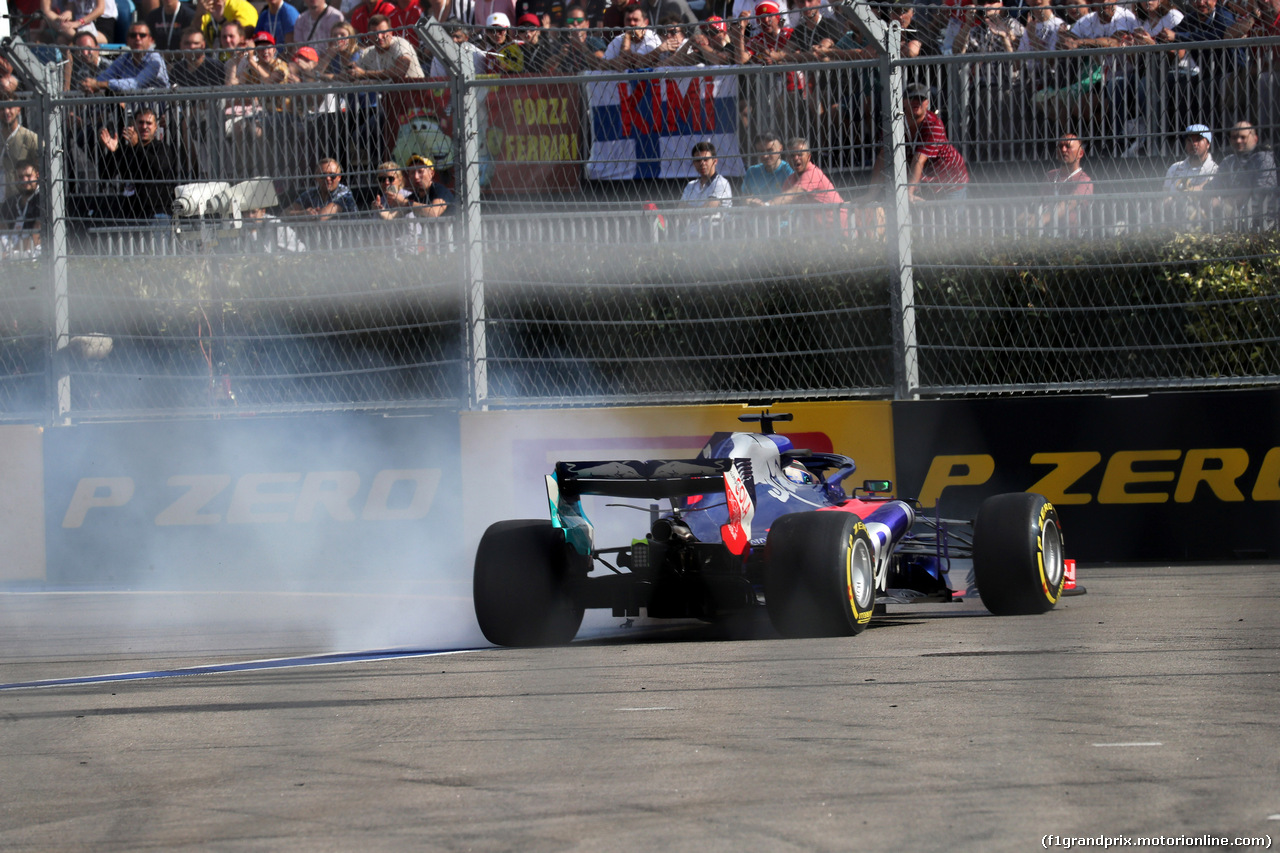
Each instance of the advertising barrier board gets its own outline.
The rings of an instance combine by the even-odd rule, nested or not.
[[[41,534],[44,528],[42,428],[36,426],[22,425],[0,425],[0,583],[10,582],[41,581],[45,580],[45,540]]]
[[[352,590],[375,584],[444,579],[450,571],[469,578],[467,563],[451,553],[460,525],[457,415],[452,413],[420,417],[330,416],[167,423],[88,424],[48,431],[45,436],[45,521],[48,545],[48,582],[55,585],[172,588]]]
[[[1091,562],[1280,559],[1280,391],[1226,391],[1115,397],[1069,397],[902,402],[894,404],[895,456],[901,494],[919,496],[924,507],[936,507],[944,517],[971,518],[985,496],[1010,491],[1042,492],[1059,508],[1069,556]]]

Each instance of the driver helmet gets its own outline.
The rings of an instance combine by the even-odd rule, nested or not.
[[[801,464],[793,462],[787,465],[783,470],[784,475],[793,483],[804,485],[818,485],[818,478],[810,471]]]

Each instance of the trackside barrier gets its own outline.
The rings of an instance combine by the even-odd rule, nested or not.
[[[129,424],[84,424],[50,431],[28,426],[0,426],[0,539],[8,554],[0,582],[7,585],[235,588],[380,589],[393,579],[466,581],[475,544],[486,525],[502,518],[542,517],[546,511],[543,477],[559,459],[689,458],[714,431],[737,428],[742,407],[724,405],[447,413],[397,418],[339,415]],[[858,401],[785,404],[796,417],[785,433],[810,450],[848,452],[859,461],[855,479],[894,479],[898,495],[919,496],[925,513],[968,519],[986,496],[1011,491],[1039,491],[1052,499],[1062,519],[1067,555],[1082,563],[1280,558],[1280,539],[1271,521],[1280,495],[1280,429],[1262,413],[1280,411],[1280,391],[1161,394],[1143,398],[1078,397],[902,402]],[[501,489],[463,473],[482,469],[507,472]],[[606,525],[618,515],[591,504],[587,513]],[[602,529],[602,535],[628,536],[635,531]]]

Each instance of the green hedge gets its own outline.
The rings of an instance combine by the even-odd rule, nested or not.
[[[917,255],[916,296],[922,351],[922,382],[928,386],[1093,383],[1148,385],[1186,379],[1205,380],[1280,376],[1280,280],[1276,264],[1280,238],[1273,234],[1183,235],[1115,240],[1072,246],[1059,242],[1025,243],[1000,251],[980,250],[938,259]]]

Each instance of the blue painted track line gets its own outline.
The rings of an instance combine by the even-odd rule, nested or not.
[[[0,691],[60,687],[190,676],[332,665],[460,654],[481,649],[458,649],[420,650],[387,650],[325,654],[273,659],[267,659],[169,669],[62,678],[0,684]]]

